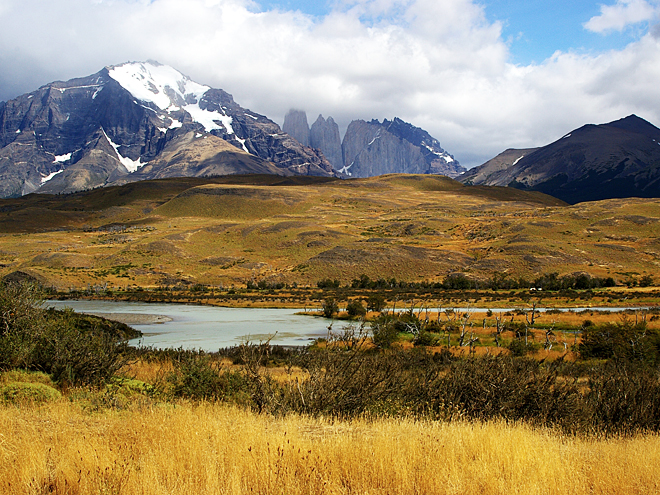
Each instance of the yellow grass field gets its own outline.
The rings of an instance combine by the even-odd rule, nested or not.
[[[0,493],[13,495],[32,494],[244,494],[618,494],[648,494],[660,492],[660,438],[654,435],[630,438],[582,439],[518,424],[414,421],[405,419],[334,421],[293,416],[278,418],[258,415],[220,404],[147,406],[124,410],[84,411],[78,404],[63,400],[39,407],[0,407]]]
[[[313,285],[327,277],[340,280],[344,284],[364,273],[370,277],[414,281],[441,281],[450,273],[458,272],[484,280],[496,274],[533,279],[541,274],[586,272],[599,277],[612,277],[620,283],[645,276],[660,277],[660,246],[658,239],[660,200],[632,198],[568,205],[548,196],[505,188],[470,187],[440,176],[392,175],[373,178],[340,181],[260,176],[148,181],[64,196],[30,195],[23,198],[0,200],[0,277],[20,269],[61,290],[99,286],[115,289],[133,286],[147,287],[198,284],[244,287],[248,281]]]

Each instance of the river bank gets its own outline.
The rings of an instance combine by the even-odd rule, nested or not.
[[[347,288],[323,289],[307,287],[276,289],[226,289],[209,287],[193,290],[188,289],[142,288],[138,287],[125,290],[105,291],[73,291],[52,293],[49,298],[59,300],[85,300],[187,304],[227,308],[297,309],[303,312],[321,312],[325,300],[329,298],[337,300],[340,306],[353,299],[366,301],[370,296],[379,295],[387,307],[401,309],[424,306],[430,308],[467,307],[481,307],[494,310],[514,308],[527,308],[534,304],[548,308],[608,308],[633,307],[654,308],[660,307],[660,289],[654,287],[646,288],[631,288],[621,287],[580,291],[571,290],[557,291],[503,290],[470,290],[466,291],[385,289],[372,290]]]

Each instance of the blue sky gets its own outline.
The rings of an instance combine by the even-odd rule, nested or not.
[[[660,127],[660,0],[337,0],[315,2],[307,0],[25,0],[0,0],[0,100],[8,100],[52,81],[91,75],[106,66],[132,61],[155,60],[174,67],[196,81],[231,93],[238,103],[281,124],[289,108],[305,109],[311,122],[320,114],[333,117],[342,131],[355,119],[371,120],[398,117],[428,131],[466,167],[478,165],[506,149],[542,146],[587,123],[606,123],[634,113]]]

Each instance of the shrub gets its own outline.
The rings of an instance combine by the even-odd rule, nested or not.
[[[591,427],[597,430],[619,433],[636,433],[642,431],[660,431],[660,377],[658,371],[650,368],[628,363],[624,365],[613,363],[608,363],[590,376],[589,382],[589,391],[586,397],[586,401],[592,413],[591,422]]]
[[[427,331],[422,330],[414,337],[413,344],[416,346],[434,346],[438,345],[439,339],[437,335]]]
[[[372,341],[375,346],[381,349],[389,349],[396,340],[397,342],[399,333],[395,325],[392,317],[382,316],[381,317],[372,322],[371,325]]]
[[[340,281],[336,279],[332,280],[328,278],[327,279],[323,279],[317,282],[317,287],[321,289],[328,289],[339,288],[340,286]]]
[[[229,382],[226,375],[223,375],[213,364],[209,356],[190,353],[182,355],[181,359],[174,361],[175,371],[169,375],[168,380],[173,386],[172,393],[175,397],[182,397],[197,400],[203,400],[222,399],[228,394]]]
[[[582,358],[597,358],[612,359],[620,362],[630,361],[645,362],[651,364],[658,363],[660,359],[660,332],[655,329],[648,328],[644,322],[635,324],[629,318],[623,318],[619,324],[609,323],[597,326],[583,326],[582,339],[578,349]]]
[[[52,387],[43,383],[15,382],[14,383],[0,384],[0,403],[11,404],[16,405],[41,403],[53,401],[58,399],[62,396],[59,391]]]
[[[362,304],[362,302],[356,299],[349,301],[347,308],[347,312],[350,318],[362,317],[366,315],[366,310]]]
[[[323,302],[322,311],[324,317],[328,318],[332,318],[334,314],[338,313],[339,307],[337,301],[333,298],[326,298]]]
[[[520,357],[526,356],[527,354],[535,352],[538,350],[538,345],[529,342],[525,343],[523,339],[513,339],[507,347],[511,352],[513,356]]]
[[[370,294],[367,300],[367,310],[371,312],[381,312],[385,307],[385,297],[381,294]]]

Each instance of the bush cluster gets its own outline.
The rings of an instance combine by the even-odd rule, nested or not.
[[[288,370],[297,370],[298,375],[287,380],[275,380],[268,372],[272,347],[267,343],[237,347],[243,364],[237,372],[220,367],[206,356],[190,356],[197,361],[176,365],[175,395],[197,399],[215,399],[236,402],[270,414],[295,413],[344,417],[366,414],[377,415],[412,415],[425,418],[446,419],[458,418],[479,420],[502,419],[528,422],[537,425],[560,428],[568,432],[586,433],[599,432],[625,434],[643,431],[660,431],[660,370],[641,362],[611,361],[588,364],[559,361],[547,362],[509,355],[456,357],[445,351],[434,354],[419,346],[409,350],[381,345],[380,349],[373,347],[363,325],[351,325],[319,346],[314,346],[288,355]]]
[[[75,314],[69,310],[62,311],[44,310],[42,306],[42,293],[37,286],[25,284],[0,285],[0,371],[19,369],[42,371],[49,374],[61,385],[99,385],[110,380],[128,360],[126,339],[129,332],[123,326],[107,322],[100,319]]]

